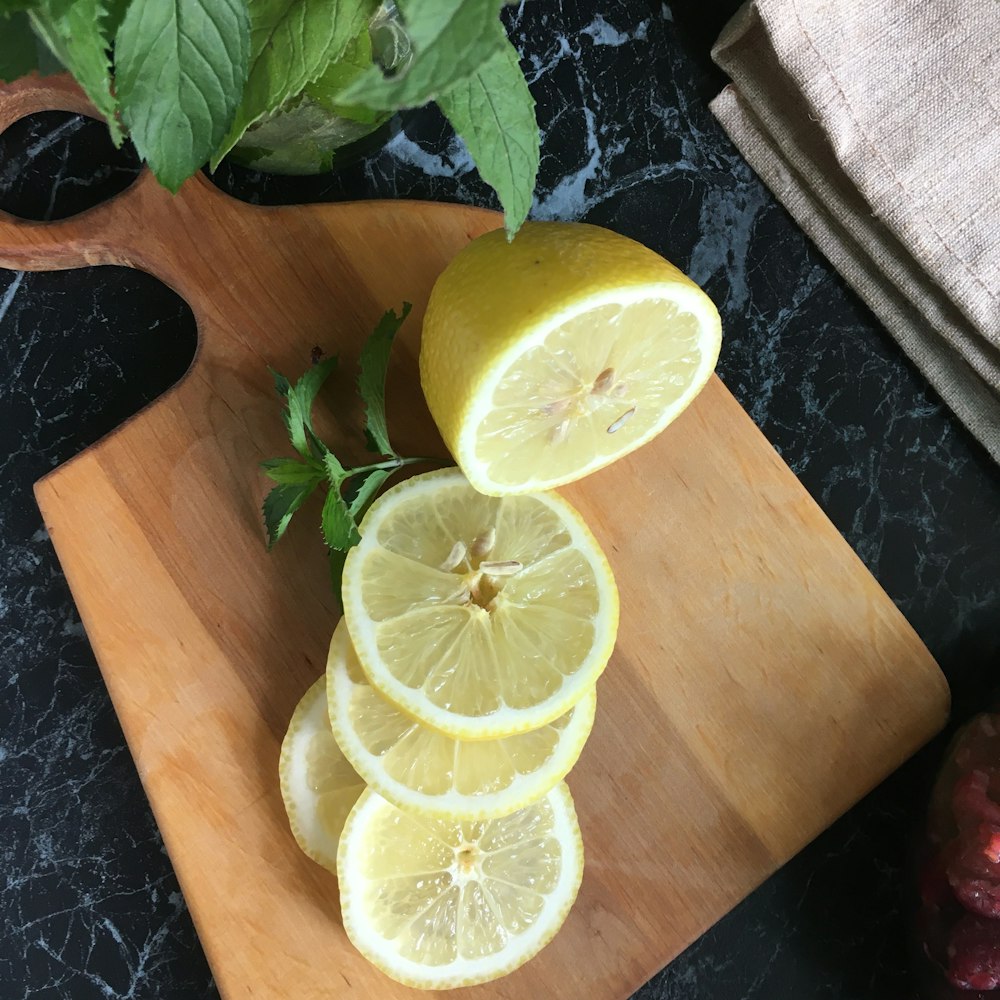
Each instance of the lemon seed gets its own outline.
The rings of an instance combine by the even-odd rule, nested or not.
[[[447,558],[441,563],[439,568],[446,572],[451,572],[457,568],[467,556],[467,548],[464,542],[459,540],[455,542]]]
[[[516,560],[506,560],[508,561],[486,562],[480,563],[480,572],[493,576],[511,576],[520,571],[523,567],[522,563]]]
[[[615,379],[615,370],[609,366],[601,372],[595,380],[591,391],[594,394],[602,394],[608,391],[611,387]]]
[[[618,431],[636,412],[636,408],[634,405],[620,416],[607,427],[607,433],[612,434]]]
[[[471,548],[471,555],[476,558],[481,559],[491,553],[494,547],[496,539],[496,531],[494,527],[491,528],[477,536],[473,542]]]

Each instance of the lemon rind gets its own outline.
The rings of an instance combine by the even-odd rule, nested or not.
[[[300,751],[303,739],[322,727],[328,727],[326,687],[326,675],[312,684],[297,704],[282,742],[279,760],[279,786],[292,834],[301,851],[319,865],[335,874],[339,838],[335,839],[316,821],[315,794],[309,787],[306,775],[306,754]]]

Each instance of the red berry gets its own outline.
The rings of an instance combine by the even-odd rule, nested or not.
[[[989,822],[962,828],[947,847],[947,879],[956,897],[967,910],[989,918],[1000,919],[1000,827]]]
[[[957,900],[971,913],[993,920],[1000,920],[1000,883],[977,879],[967,879],[951,883]]]
[[[975,769],[961,776],[955,783],[952,795],[952,805],[955,818],[960,828],[985,822],[1000,827],[1000,803],[990,795],[997,793],[991,787],[991,783],[995,784],[1000,776],[995,768],[990,771],[983,769]]]
[[[948,978],[953,985],[962,989],[988,991],[1000,987],[1000,923],[969,914],[961,919],[952,930],[948,947]]]

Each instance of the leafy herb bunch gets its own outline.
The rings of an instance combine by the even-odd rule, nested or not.
[[[366,341],[359,358],[358,390],[365,409],[365,433],[368,449],[381,459],[369,464],[345,466],[314,431],[312,412],[318,393],[338,364],[336,356],[318,360],[293,384],[286,377],[272,370],[275,389],[284,402],[283,419],[297,457],[268,459],[260,464],[264,472],[275,484],[263,500],[263,515],[269,549],[283,536],[294,514],[318,488],[326,489],[321,518],[322,537],[329,549],[332,583],[339,598],[340,580],[347,552],[360,541],[358,524],[388,478],[399,469],[414,464],[442,464],[440,459],[428,457],[403,457],[390,444],[385,407],[385,381],[393,339],[412,308],[405,302],[398,317],[392,309],[386,312]]]
[[[528,213],[537,172],[539,139],[532,97],[498,15],[504,0],[396,0],[410,47],[410,59],[394,73],[386,73],[373,56],[368,27],[381,6],[380,0],[0,0],[0,80],[9,82],[35,70],[45,73],[68,69],[107,121],[116,145],[127,135],[160,182],[173,192],[207,161],[213,170],[250,128],[308,93],[343,117],[371,123],[396,111],[436,102],[464,141],[484,180],[496,190],[504,209],[508,234],[514,234]]]

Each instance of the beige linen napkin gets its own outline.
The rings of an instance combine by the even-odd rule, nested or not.
[[[713,58],[734,80],[710,106],[742,153],[814,241],[884,323],[936,389],[993,456],[1000,462],[1000,0],[749,0],[727,25],[713,50]]]

